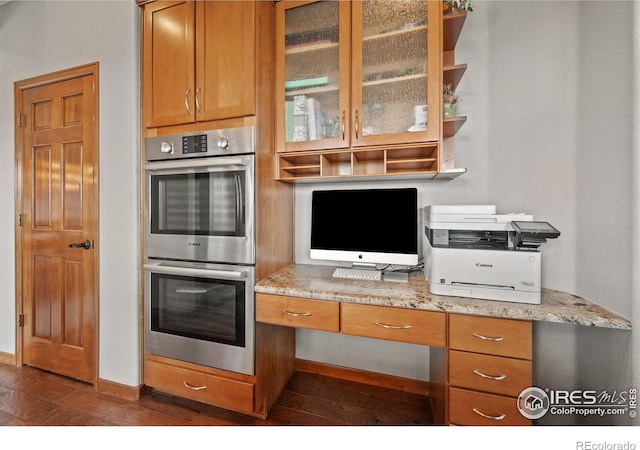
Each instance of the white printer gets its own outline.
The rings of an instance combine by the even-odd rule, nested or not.
[[[533,216],[525,214],[496,214],[496,205],[432,205],[424,209],[425,235],[425,276],[432,294],[478,298],[532,304],[540,304],[541,282],[541,254],[538,247],[550,238],[557,238],[561,233],[548,223],[533,220]]]

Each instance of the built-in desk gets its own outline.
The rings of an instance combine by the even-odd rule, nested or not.
[[[631,324],[628,320],[575,295],[548,289],[542,291],[541,305],[535,305],[435,295],[430,293],[422,272],[411,273],[408,283],[338,279],[332,277],[334,267],[317,265],[291,265],[259,281],[256,285],[256,322],[293,328],[303,328],[431,346],[429,394],[432,401],[434,417],[439,424],[476,425],[530,424],[516,408],[516,398],[523,389],[532,385],[533,354],[532,321],[542,321],[631,330]]]

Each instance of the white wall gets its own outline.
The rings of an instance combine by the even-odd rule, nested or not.
[[[563,234],[543,246],[543,286],[575,293],[629,318],[640,315],[637,297],[639,272],[637,234],[639,213],[630,207],[638,204],[638,136],[632,149],[634,106],[638,123],[638,97],[633,98],[633,32],[637,38],[639,21],[633,22],[632,2],[573,1],[475,1],[475,10],[468,16],[456,50],[456,61],[469,64],[458,91],[464,99],[459,110],[469,118],[456,137],[456,165],[468,168],[468,174],[447,183],[406,183],[419,186],[421,206],[438,203],[493,203],[503,212],[524,211],[557,227]],[[627,389],[639,383],[638,333],[594,329],[569,325],[535,323],[535,384],[552,389]],[[298,357],[338,363],[345,362],[344,354],[359,352],[360,361],[369,358],[363,368],[400,375],[411,368],[385,364],[375,341],[343,342],[324,345],[322,334],[302,331],[297,334],[304,347],[298,349]],[[331,184],[296,186],[296,262],[313,263],[308,257],[311,190],[332,188]],[[407,361],[420,356],[412,348],[396,348]],[[546,422],[571,424],[580,421],[573,416]],[[362,185],[342,184],[335,187]]]
[[[140,383],[138,321],[138,181],[139,112],[138,25],[139,9],[133,1],[16,1],[0,6],[0,192],[0,210],[6,212],[0,216],[0,258],[2,265],[0,277],[0,351],[15,354],[14,209],[14,121],[13,82],[54,71],[99,61],[100,195],[100,346],[99,377],[134,387]]]

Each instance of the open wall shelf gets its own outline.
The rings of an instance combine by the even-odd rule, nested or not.
[[[364,179],[371,177],[393,177],[404,178],[408,177],[431,178],[438,173],[439,164],[439,148],[438,143],[426,143],[413,146],[395,147],[391,146],[358,150],[298,152],[279,155],[278,166],[278,180],[288,182],[315,181],[338,181],[342,178],[346,177],[353,179],[360,177]]]

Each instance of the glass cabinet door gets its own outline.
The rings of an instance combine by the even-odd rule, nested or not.
[[[278,34],[277,50],[278,60],[278,84],[278,142],[286,144],[286,151],[348,146],[349,140],[348,113],[349,97],[349,2],[322,1],[318,2],[282,2],[283,12],[278,14],[277,24]]]
[[[352,74],[352,96],[353,146],[426,141],[439,139],[440,97],[437,87],[440,83],[437,69],[439,65],[439,51],[440,15],[433,7],[442,7],[439,2],[420,0],[368,0],[352,2],[353,49]]]
[[[356,1],[279,1],[276,25],[277,40],[276,47],[276,93],[277,149],[281,152],[359,147],[363,146],[403,144],[439,140],[441,115],[441,51],[440,40],[442,13],[442,2],[429,0],[360,0]]]

